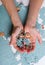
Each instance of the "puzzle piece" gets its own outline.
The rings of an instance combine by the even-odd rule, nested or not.
[[[15,54],[17,50],[12,46],[14,45],[10,45],[12,52]]]
[[[4,32],[0,32],[0,36],[4,36]]]
[[[21,61],[18,65],[22,65]]]
[[[45,38],[42,38],[42,41],[45,41]]]
[[[20,11],[20,9],[21,8],[17,7],[17,11]]]
[[[28,6],[29,4],[29,0],[28,1],[26,0],[15,0],[20,4],[21,2],[24,6]]]
[[[45,0],[43,0],[43,4],[42,4],[41,8],[45,7]]]
[[[0,0],[0,5],[1,7],[2,3]]]
[[[45,25],[42,25],[42,30],[45,30]]]
[[[43,24],[43,20],[39,17],[38,18],[38,23],[42,25]]]
[[[21,60],[21,55],[19,54],[17,55],[16,56],[16,60],[19,61]]]

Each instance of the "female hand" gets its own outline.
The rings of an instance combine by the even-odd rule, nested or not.
[[[17,26],[15,29],[14,27],[11,37],[10,45],[13,45],[15,49],[16,49],[20,52],[23,53],[24,51],[24,49],[20,49],[17,45],[16,43],[18,35],[20,34],[23,29],[23,27],[19,26],[21,27]]]
[[[32,50],[29,51],[33,51],[35,49],[35,45],[37,38],[38,40],[38,41],[41,45],[42,41],[41,36],[39,32],[39,30],[38,32],[36,28],[32,28],[28,26],[25,26],[25,33],[29,33],[30,34],[32,38],[30,38],[30,40],[33,46]]]

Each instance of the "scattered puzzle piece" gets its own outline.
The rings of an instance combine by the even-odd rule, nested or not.
[[[0,0],[0,5],[1,7],[2,3]]]
[[[45,25],[42,25],[42,30],[45,30]]]
[[[4,36],[4,32],[0,32],[0,36]]]
[[[22,65],[21,61],[18,65]]]
[[[12,46],[14,45],[10,45],[11,49],[13,53],[16,53],[17,50]]]
[[[21,55],[19,53],[16,57],[16,60],[19,61],[21,60]]]
[[[20,9],[21,8],[17,7],[17,11],[20,11]]]

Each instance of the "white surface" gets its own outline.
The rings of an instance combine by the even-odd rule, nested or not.
[[[43,30],[45,30],[45,26],[44,24],[44,29],[40,28]]]
[[[30,65],[45,65],[45,56],[44,56],[36,63],[31,62],[33,63],[30,63]]]
[[[39,60],[40,61],[33,65],[45,65],[45,56],[44,56]]]

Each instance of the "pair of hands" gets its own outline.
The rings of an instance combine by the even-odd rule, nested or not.
[[[25,26],[24,30],[25,34],[27,31],[32,37],[32,39],[30,40],[33,45],[34,43],[34,47],[30,52],[34,50],[35,49],[35,45],[37,38],[38,40],[38,41],[41,45],[42,41],[41,36],[39,32],[38,32],[36,28],[32,28],[28,26]],[[21,25],[20,27],[16,29],[14,27],[11,37],[10,45],[13,45],[15,49],[16,49],[20,52],[22,53],[26,51],[28,50],[23,49],[23,50],[18,47],[16,43],[17,37],[19,33],[20,35],[20,31],[24,29],[23,28]]]

